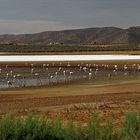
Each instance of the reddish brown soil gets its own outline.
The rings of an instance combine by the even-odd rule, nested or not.
[[[130,92],[121,92],[121,91],[114,93],[99,94],[93,95],[82,95],[64,96],[48,97],[44,94],[40,96],[32,96],[32,98],[30,94],[0,94],[0,115],[3,115],[10,112],[14,112],[22,116],[29,114],[27,113],[39,114],[43,114],[48,118],[54,119],[57,116],[58,112],[63,119],[63,120],[67,120],[73,113],[73,119],[80,122],[85,123],[90,119],[92,115],[94,110],[96,110],[99,114],[102,123],[106,122],[108,119],[112,119],[115,123],[117,127],[119,127],[124,116],[125,112],[140,109],[140,91],[133,92],[132,93],[130,89]],[[135,88],[139,89],[138,87]]]

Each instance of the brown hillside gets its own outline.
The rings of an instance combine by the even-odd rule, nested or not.
[[[140,43],[140,27],[133,27],[126,29],[122,29],[114,27],[104,27],[102,28],[90,28],[73,30],[57,31],[48,31],[40,33],[32,34],[14,35],[0,35],[0,42],[1,44],[10,43],[14,43],[33,44],[49,44],[50,42],[55,43],[57,42],[67,44],[92,44],[96,43],[100,44],[119,43]]]

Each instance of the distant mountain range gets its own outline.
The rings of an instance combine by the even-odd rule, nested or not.
[[[77,29],[73,30],[55,31],[48,31],[39,33],[31,34],[10,35],[0,35],[0,44],[61,44],[102,44],[121,43],[127,44],[132,43],[140,43],[140,27],[131,27],[127,29],[123,29],[114,27],[104,27],[100,28],[93,28]]]

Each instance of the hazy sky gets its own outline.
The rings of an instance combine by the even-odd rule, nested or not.
[[[115,26],[119,27],[126,28],[130,26],[140,26],[140,0],[0,0],[0,34],[11,33],[32,33],[50,30],[58,30],[76,28],[104,26]]]

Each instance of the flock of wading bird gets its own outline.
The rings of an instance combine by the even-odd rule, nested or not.
[[[140,64],[101,64],[87,63],[83,63],[83,62],[75,64],[70,64],[69,62],[65,63],[59,62],[55,63],[46,63],[40,64],[34,63],[30,64],[26,63],[26,64],[21,66],[7,65],[2,65],[0,68],[0,88],[15,88],[19,87],[38,86],[53,85],[61,83],[68,83],[73,81],[77,81],[83,79],[89,80],[93,80],[104,77],[104,78],[109,79],[113,77],[121,75],[123,77],[138,75],[140,72]]]

